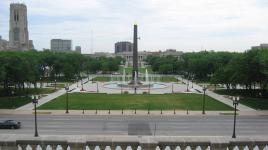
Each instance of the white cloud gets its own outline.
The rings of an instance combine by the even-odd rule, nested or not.
[[[136,20],[139,25],[139,33],[142,39],[139,46],[140,50],[156,50],[170,48],[175,48],[179,50],[200,50],[202,46],[207,49],[226,50],[244,50],[252,46],[260,43],[267,42],[268,28],[267,29],[268,22],[266,18],[268,17],[268,4],[263,0],[166,0],[133,0],[129,1],[121,0],[46,0],[24,0],[28,7],[29,25],[30,35],[38,49],[49,48],[49,41],[53,38],[65,38],[72,39],[75,43],[72,45],[80,44],[85,52],[89,52],[90,47],[91,32],[93,29],[94,35],[94,45],[95,51],[112,51],[114,46],[114,42],[122,40],[132,40],[132,25]],[[5,11],[3,20],[0,14],[0,25],[5,25],[1,21],[8,20],[8,11]],[[1,0],[0,5],[8,7],[10,0]],[[0,32],[4,32],[1,28]]]

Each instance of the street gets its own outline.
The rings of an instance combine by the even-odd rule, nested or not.
[[[233,126],[233,116],[118,116],[95,116],[87,115],[83,116],[81,115],[77,116],[69,115],[38,115],[38,131],[40,135],[155,135],[184,136],[232,136]],[[237,121],[237,137],[242,136],[257,136],[268,135],[268,116],[238,116]],[[17,120],[22,122],[22,128],[16,130],[0,129],[0,134],[34,134],[34,115],[0,115],[0,121],[11,119]]]

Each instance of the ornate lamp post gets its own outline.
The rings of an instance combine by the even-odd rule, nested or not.
[[[172,93],[174,93],[174,83],[172,83]]]
[[[238,114],[236,114],[238,103],[239,105],[239,98],[240,100],[239,96],[237,97],[233,96],[235,97],[232,97],[233,101],[233,105],[235,106],[234,111],[234,120],[233,129],[233,133],[232,138],[236,138],[236,115]]]
[[[205,93],[207,89],[207,88],[204,84],[203,89],[203,107],[202,114],[205,114],[205,99],[206,93]]]
[[[189,77],[187,80],[187,92],[189,92]]]
[[[149,80],[148,90],[148,94],[150,94],[150,87],[151,89],[150,85],[150,81]]]
[[[81,77],[81,84],[82,88],[81,91],[84,91],[83,84],[83,79]]]
[[[193,82],[194,78],[192,76],[192,82],[191,80],[192,84],[192,89],[193,87]]]
[[[37,119],[36,106],[37,105],[39,96],[37,95],[32,95],[31,100],[32,98],[32,102],[34,105],[34,109],[35,113],[34,111],[35,119],[35,132],[34,136],[37,137],[38,137],[37,124]]]
[[[55,78],[55,84],[54,85],[56,90],[56,82],[57,80]]]
[[[14,100],[13,95],[14,97],[14,91],[12,89],[11,93],[12,103],[12,108],[14,109],[15,108],[14,105]]]
[[[97,89],[97,93],[99,93],[99,89],[98,82],[96,82]]]
[[[76,79],[77,79],[77,87],[78,89],[78,84],[79,80],[78,79],[78,75]]]
[[[68,99],[69,85],[67,84],[65,85],[66,95],[66,113],[65,111],[66,114],[69,113],[69,106]]]

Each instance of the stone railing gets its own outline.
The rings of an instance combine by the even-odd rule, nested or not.
[[[143,150],[163,150],[167,149],[174,150],[180,148],[180,150],[197,150],[195,149],[202,150],[208,149],[217,150],[230,150],[237,149],[241,150],[246,149],[251,150],[255,149],[258,150],[268,149],[268,137],[250,138],[245,138],[233,139],[225,137],[184,137],[162,136],[160,137],[154,136],[91,136],[43,136],[34,138],[34,137],[27,135],[0,135],[0,150],[66,150],[83,150],[87,149],[92,150],[102,150],[109,149],[113,150],[118,149],[127,150],[125,149],[132,150],[140,149]]]

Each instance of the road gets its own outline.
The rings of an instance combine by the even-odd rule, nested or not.
[[[233,116],[92,116],[88,115],[82,116],[74,116],[68,115],[64,116],[46,115],[38,115],[38,128],[39,134],[48,135],[158,135],[181,136],[231,136],[233,127]],[[238,116],[237,125],[237,136],[257,136],[268,135],[268,116]],[[0,134],[34,134],[34,115],[0,115],[0,121],[7,119],[14,119],[22,122],[22,128],[17,130],[1,129]]]

